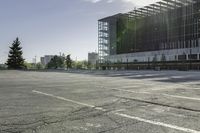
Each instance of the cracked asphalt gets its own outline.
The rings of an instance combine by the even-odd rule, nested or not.
[[[0,133],[185,133],[200,133],[200,72],[191,71],[187,72],[175,71],[90,71],[50,72],[13,71],[0,71]]]

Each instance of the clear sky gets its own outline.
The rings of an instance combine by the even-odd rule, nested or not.
[[[0,0],[0,63],[4,63],[6,61],[9,48],[15,38],[19,37],[22,43],[24,57],[28,62],[32,62],[32,60],[36,55],[38,57],[38,61],[40,56],[52,54],[54,55],[60,52],[67,54],[71,54],[74,59],[77,57],[78,61],[79,60],[87,59],[87,53],[97,50],[98,43],[97,40],[97,20],[101,18],[109,16],[121,12],[126,12],[131,10],[135,7],[139,7],[153,3],[159,0]]]

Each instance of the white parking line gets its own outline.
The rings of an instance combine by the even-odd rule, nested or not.
[[[125,89],[128,88],[135,88],[140,86],[136,85],[132,85],[130,86],[124,86],[120,87]]]
[[[92,108],[96,108],[94,109],[104,111],[104,109],[99,107],[96,107],[92,105],[87,104],[79,102],[69,99],[64,98],[59,96],[56,96],[52,94],[44,93],[39,91],[33,90],[32,92],[39,94],[46,95],[44,96],[49,96],[57,99],[69,102],[80,105]]]
[[[142,94],[156,95],[160,95],[170,97],[176,98],[183,99],[193,100],[200,101],[200,98],[187,97],[183,96],[173,95],[167,94],[155,93],[145,92],[141,92],[137,91],[139,92],[128,90],[120,89],[116,88],[112,88],[112,90],[115,90],[120,91],[133,93]]]
[[[128,114],[118,113],[118,112],[122,110],[118,110],[118,111],[109,112],[111,113],[118,116],[130,119],[136,120],[141,122],[148,123],[153,125],[160,126],[173,129],[185,132],[192,133],[200,133],[200,131],[195,130],[187,128],[181,127],[174,125],[164,123],[151,120],[149,120],[138,117],[127,115]],[[84,103],[83,103],[69,99],[63,98],[65,97],[55,96],[55,95],[42,92],[34,90],[32,90],[33,93],[37,93],[38,94],[47,96],[61,100],[69,102],[80,105],[96,109],[96,110],[105,111],[106,111],[106,110],[100,107],[96,107],[93,105],[88,104]]]
[[[134,91],[121,89],[117,88],[112,88],[112,90],[120,91],[133,93],[146,94],[153,94],[149,92],[141,92],[137,91],[139,92]]]
[[[154,125],[165,127],[181,131],[191,133],[200,133],[200,131],[198,131],[186,128],[173,125],[160,122],[152,121],[153,120],[148,120],[141,118],[133,116],[132,116],[125,114],[119,113],[115,113],[116,115],[127,118],[136,120],[147,123]]]

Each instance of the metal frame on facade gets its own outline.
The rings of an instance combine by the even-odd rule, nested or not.
[[[120,54],[138,52],[152,51],[169,49],[188,48],[195,47],[199,46],[200,42],[199,38],[200,38],[199,28],[200,26],[200,2],[197,0],[162,0],[162,1],[151,4],[142,8],[135,9],[127,13],[113,16],[99,20],[98,24],[99,32],[99,43],[98,47],[99,53],[100,63],[106,63],[105,57],[111,54]],[[111,23],[115,23],[116,33],[116,39],[109,39],[112,35],[110,31],[111,27],[110,28]],[[115,52],[110,52],[112,49],[111,45],[115,44]]]

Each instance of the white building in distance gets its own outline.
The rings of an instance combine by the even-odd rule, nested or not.
[[[92,64],[92,65],[96,65],[96,64],[98,60],[98,53],[92,52],[93,53],[88,53],[88,62]]]
[[[55,55],[46,55],[43,57],[41,57],[40,61],[41,59],[41,64],[45,66],[49,63],[54,56]]]

